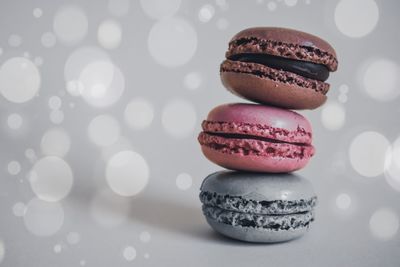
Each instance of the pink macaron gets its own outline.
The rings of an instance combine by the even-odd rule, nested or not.
[[[198,139],[204,154],[209,160],[223,167],[234,170],[277,173],[294,171],[303,168],[314,154],[314,148],[312,145],[312,129],[308,120],[298,113],[289,110],[273,107],[261,105],[235,103],[237,104],[225,104],[217,107],[210,111],[206,120],[202,121],[202,127],[203,131],[199,134]]]

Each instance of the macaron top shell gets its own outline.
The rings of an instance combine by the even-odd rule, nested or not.
[[[303,60],[325,65],[332,71],[336,71],[338,63],[336,53],[334,49],[329,43],[314,35],[300,31],[291,29],[274,27],[255,27],[253,28],[246,29],[236,34],[231,40],[229,44],[229,48],[226,53],[226,57],[228,59],[234,55],[245,53],[263,53],[294,59]]]
[[[200,189],[204,192],[205,191],[222,195],[239,196],[247,200],[260,201],[276,201],[280,200],[287,201],[294,201],[304,199],[310,199],[315,197],[316,195],[310,182],[301,176],[289,173],[279,174],[258,173],[223,171],[219,171],[208,176],[203,182]]]
[[[288,110],[280,108],[269,106],[253,104],[237,103],[233,103],[229,104],[224,104],[216,107],[209,112],[207,119],[207,121],[222,122],[226,122],[243,123],[256,125],[267,126],[275,128],[279,128],[295,132],[301,129],[308,133],[312,134],[312,129],[311,125],[307,119],[298,113]]]

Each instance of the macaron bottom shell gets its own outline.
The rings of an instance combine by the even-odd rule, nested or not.
[[[273,230],[261,228],[248,227],[238,226],[234,226],[216,221],[216,220],[206,217],[208,224],[217,232],[227,237],[238,240],[247,242],[258,243],[275,243],[289,241],[300,237],[306,233],[309,229],[309,226],[286,230]]]
[[[209,225],[217,232],[234,239],[248,242],[271,243],[288,241],[299,237],[306,233],[314,221],[315,217],[315,208],[317,204],[317,197],[310,182],[301,176],[289,173],[280,174],[247,172],[219,171],[208,176],[201,185],[199,198],[202,204],[202,211]]]
[[[283,214],[262,214],[241,212],[222,209],[216,206],[211,206],[203,205],[203,214],[207,217],[229,225],[236,226],[259,228],[281,231],[282,230],[288,230],[300,228],[304,227],[308,227],[310,223],[314,220],[314,211],[303,212],[299,213]]]
[[[325,103],[327,99],[326,95],[317,91],[294,84],[287,83],[271,80],[273,79],[263,78],[252,74],[235,72],[221,72],[221,79],[223,84],[229,91],[238,96],[261,104],[265,104],[290,109],[296,109],[300,110],[307,109],[316,109]]]
[[[232,170],[236,170],[256,172],[283,173],[295,171],[300,169],[307,165],[310,158],[309,157],[297,158],[289,158],[277,156],[269,156],[243,155],[238,153],[234,154],[230,154],[224,153],[206,146],[202,146],[201,148],[204,155],[212,162],[222,167]]]

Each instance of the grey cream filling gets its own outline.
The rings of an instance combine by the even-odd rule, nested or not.
[[[235,226],[256,228],[259,229],[263,229],[271,231],[294,230],[304,228],[308,228],[310,224],[314,219],[314,213],[315,212],[311,211],[300,213],[282,215],[269,215],[261,214],[245,213],[226,210],[216,207],[211,206],[203,205],[202,209],[205,216],[210,219],[217,221],[219,223]]]
[[[265,214],[287,214],[300,213],[310,211],[316,206],[317,202],[317,197],[315,196],[308,199],[302,199],[290,201],[285,200],[267,201],[261,201],[249,200],[239,196],[220,195],[216,193],[206,192],[208,191],[202,191],[200,194],[200,201],[206,206],[217,207],[224,210],[246,213]]]

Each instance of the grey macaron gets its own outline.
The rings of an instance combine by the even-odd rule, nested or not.
[[[243,241],[270,243],[287,241],[298,237],[307,232],[314,217],[314,209],[317,199],[311,184],[303,177],[293,174],[279,174],[253,173],[226,171],[220,171],[210,175],[203,181],[201,188],[200,199],[203,205],[203,212],[210,226],[216,231],[226,236]]]

